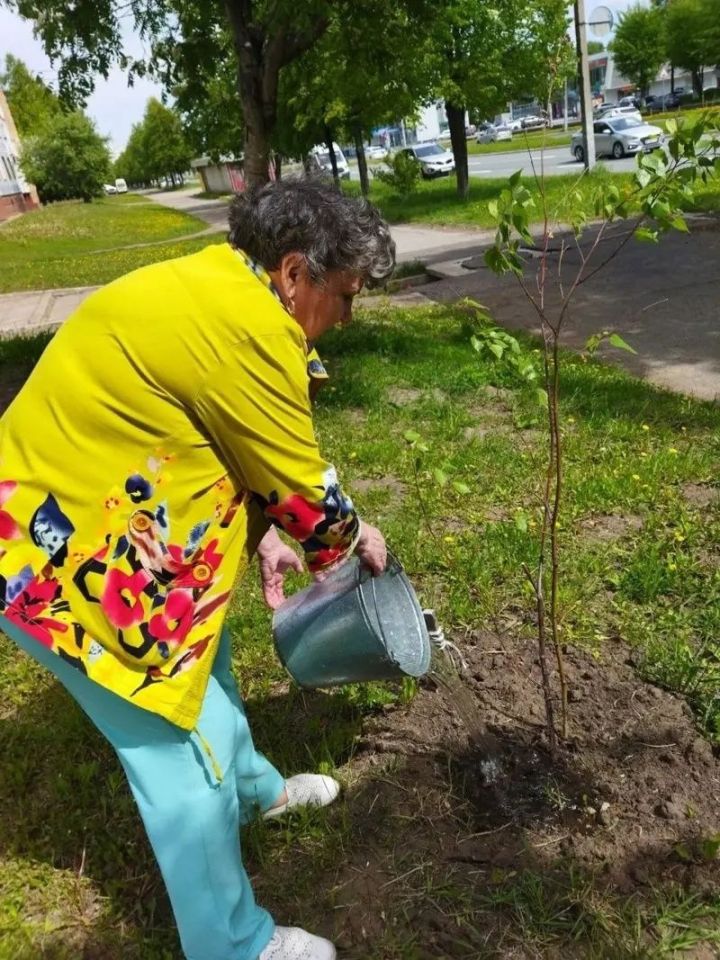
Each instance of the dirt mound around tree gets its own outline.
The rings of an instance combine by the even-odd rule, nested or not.
[[[354,908],[340,911],[341,942],[350,957],[363,957],[392,920],[413,929],[424,949],[417,956],[477,957],[546,956],[500,946],[509,920],[499,910],[483,913],[488,893],[507,880],[532,870],[547,878],[578,876],[621,897],[651,895],[683,887],[701,896],[717,889],[718,871],[712,840],[720,830],[720,764],[709,742],[699,734],[688,706],[679,698],[638,678],[633,653],[620,641],[607,641],[601,661],[576,650],[565,655],[570,700],[568,738],[553,758],[548,750],[543,727],[544,712],[537,655],[533,643],[482,632],[458,641],[469,664],[468,681],[491,738],[480,750],[466,738],[465,727],[442,692],[429,679],[410,706],[384,711],[367,725],[346,773],[356,781],[348,804],[354,827],[364,842],[337,877],[343,900]],[[439,892],[452,884],[450,900],[476,916],[477,943],[465,927],[460,937],[452,910]],[[498,952],[488,952],[495,937]]]

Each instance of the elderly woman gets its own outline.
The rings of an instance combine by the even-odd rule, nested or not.
[[[255,748],[230,666],[230,638],[223,624],[235,583],[257,552],[266,602],[273,608],[282,601],[285,571],[303,569],[298,556],[279,538],[276,527],[301,544],[309,570],[318,575],[354,552],[376,573],[383,571],[387,553],[381,533],[361,521],[315,441],[309,398],[309,377],[322,371],[310,348],[326,329],[350,322],[354,295],[390,274],[395,250],[386,225],[372,206],[312,182],[273,184],[236,199],[231,207],[229,243],[136,271],[93,294],[57,333],[22,391],[0,421],[0,630],[55,674],[115,749],[128,779],[165,881],[187,960],[322,960],[336,956],[332,943],[299,929],[279,927],[255,902],[241,856],[239,827],[258,811],[272,817],[301,804],[325,805],[336,797],[339,786],[330,778],[307,774],[285,780]]]

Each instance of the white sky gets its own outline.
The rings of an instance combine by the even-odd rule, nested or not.
[[[110,146],[115,156],[125,147],[132,125],[142,118],[147,100],[153,96],[160,98],[161,86],[144,79],[136,79],[134,87],[128,87],[126,75],[118,69],[113,69],[107,80],[97,77],[95,91],[88,101],[86,111],[95,120],[98,131],[103,135],[110,137]],[[45,55],[40,41],[33,37],[32,23],[0,6],[0,68],[4,68],[5,53],[11,53],[25,63],[33,74],[40,73],[45,81],[55,88],[56,72]],[[127,48],[136,55],[142,53],[142,44],[130,31],[126,37]]]

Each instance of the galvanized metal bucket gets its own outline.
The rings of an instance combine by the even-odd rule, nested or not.
[[[278,654],[284,666],[299,685],[308,688],[326,687],[366,681],[395,679],[407,675],[418,678],[429,670],[431,652],[430,641],[422,612],[413,588],[396,558],[390,556],[384,574],[375,577],[355,556],[339,567],[324,580],[315,583],[294,595],[275,611],[273,619],[273,634]]]

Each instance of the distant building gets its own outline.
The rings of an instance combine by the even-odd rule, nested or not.
[[[23,176],[19,165],[20,143],[10,109],[4,93],[0,89],[0,221],[35,208],[40,205],[35,187],[27,182]]]
[[[614,103],[624,96],[636,92],[634,85],[626,78],[622,76],[616,66],[611,52],[603,52],[589,56],[592,89],[594,97],[602,98],[605,102]],[[669,64],[665,64],[660,70],[653,82],[649,85],[648,94],[654,96],[661,96],[671,92],[671,69]],[[674,89],[682,88],[685,93],[693,93],[692,76],[681,68],[676,68],[674,74]],[[705,67],[703,82],[704,89],[720,86],[720,70],[714,67]]]

